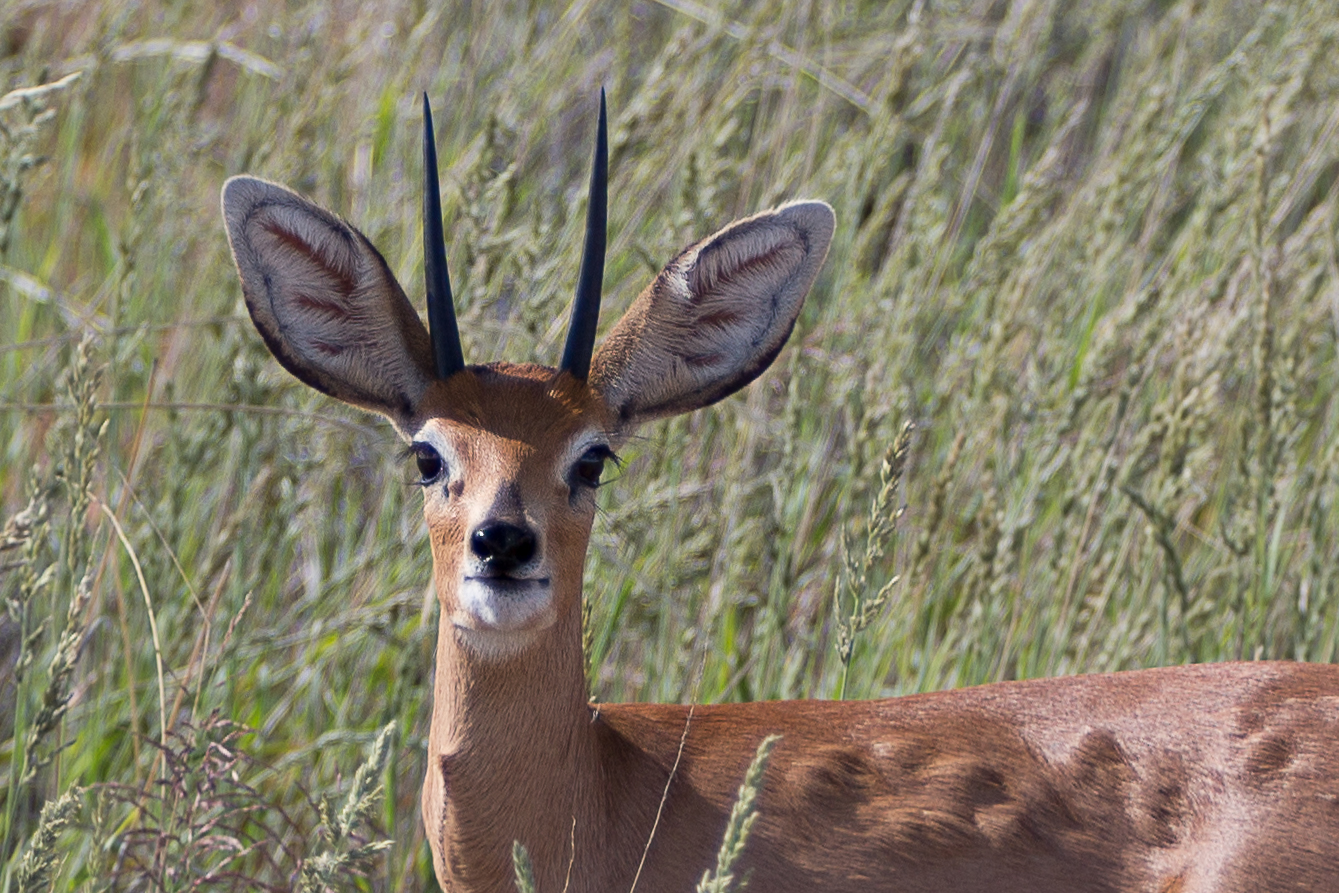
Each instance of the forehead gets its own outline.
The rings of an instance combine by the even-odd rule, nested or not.
[[[528,364],[495,363],[485,366],[472,366],[444,381],[432,384],[419,406],[419,431],[430,426],[467,435],[472,432],[485,433],[499,439],[538,447],[546,445],[563,446],[574,436],[584,432],[600,432],[613,436],[613,414],[595,392],[585,383],[548,367]]]

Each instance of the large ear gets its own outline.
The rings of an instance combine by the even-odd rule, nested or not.
[[[747,385],[772,363],[789,336],[804,300],[826,257],[836,219],[827,203],[803,200],[735,222],[684,251],[657,276],[607,337],[593,361],[590,383],[626,421],[633,424],[706,406]]]
[[[347,223],[282,186],[250,177],[233,177],[223,185],[222,207],[230,245],[242,282],[244,297],[253,321],[276,360],[303,382],[342,401],[385,415],[404,433],[427,386],[433,379],[433,362],[429,335],[379,253],[363,235]]]

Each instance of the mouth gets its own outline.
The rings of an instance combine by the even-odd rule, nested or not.
[[[518,578],[503,574],[481,574],[464,577],[464,583],[469,584],[478,584],[490,587],[502,593],[512,592],[520,594],[540,588],[549,588],[550,582],[548,577],[530,579],[524,578]]]
[[[550,579],[546,577],[536,578],[517,578],[505,575],[477,574],[464,577],[459,593],[459,607],[452,619],[455,626],[463,630],[480,631],[512,632],[542,629],[552,624],[556,619]]]

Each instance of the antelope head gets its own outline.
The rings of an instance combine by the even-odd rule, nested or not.
[[[377,249],[355,227],[281,186],[251,177],[233,177],[222,188],[223,213],[249,313],[272,353],[294,376],[330,396],[387,417],[409,445],[422,484],[443,625],[476,657],[503,661],[526,650],[556,624],[579,622],[581,576],[602,470],[637,424],[714,403],[755,379],[780,352],[825,257],[835,219],[823,202],[798,202],[739,221],[686,249],[659,274],[610,333],[597,354],[594,350],[605,252],[607,177],[606,113],[602,94],[581,269],[566,346],[558,369],[534,364],[464,364],[447,276],[431,115],[424,97],[424,230],[429,329],[425,328]]]

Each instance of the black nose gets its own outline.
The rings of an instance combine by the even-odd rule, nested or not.
[[[505,522],[488,522],[475,529],[470,538],[471,551],[492,570],[501,573],[509,573],[532,559],[536,550],[536,539],[534,533],[528,528]]]

